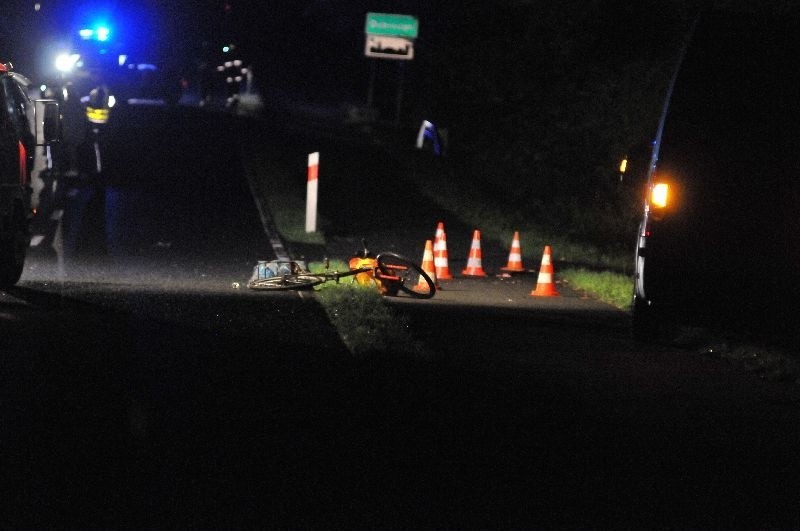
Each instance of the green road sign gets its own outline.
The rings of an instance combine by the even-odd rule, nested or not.
[[[406,15],[379,13],[367,13],[365,28],[365,33],[375,35],[381,35],[403,37],[413,39],[417,37],[418,33],[418,21],[415,17]]]

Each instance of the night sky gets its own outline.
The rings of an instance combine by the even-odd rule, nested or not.
[[[187,2],[96,0],[40,0],[41,10],[33,11],[34,0],[12,0],[10,8],[0,17],[0,53],[4,60],[14,60],[34,78],[47,64],[42,51],[62,43],[84,23],[95,18],[108,18],[114,26],[114,39],[146,56],[168,62],[176,68],[190,69],[193,61],[204,52],[203,43],[213,47],[226,40],[239,42],[241,51],[272,83],[302,89],[308,79],[320,80],[313,85],[327,85],[328,100],[336,97],[351,98],[364,91],[350,85],[362,84],[370,62],[363,57],[365,14],[370,11],[415,15],[420,21],[420,34],[415,44],[417,59],[407,66],[409,76],[437,75],[444,67],[481,69],[517,60],[509,48],[538,45],[532,34],[544,35],[558,27],[579,33],[598,33],[609,53],[635,54],[638,48],[670,44],[671,19],[683,17],[681,1],[645,2],[633,9],[623,1],[588,2],[566,1],[553,8],[541,2],[504,0],[487,3],[411,0],[407,1],[261,0],[214,0]],[[549,59],[539,53],[530,59],[537,62]],[[307,96],[325,98],[324,91]],[[658,18],[660,24],[649,23]]]

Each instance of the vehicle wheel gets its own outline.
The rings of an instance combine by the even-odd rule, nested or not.
[[[259,290],[298,290],[310,288],[323,282],[325,279],[321,277],[313,275],[300,274],[298,275],[283,275],[254,280],[248,284],[248,288]]]
[[[0,238],[0,288],[10,287],[18,282],[23,271],[26,254],[30,241],[30,237],[27,226],[27,223],[20,207],[16,207],[12,219],[12,224],[13,228],[12,232],[5,237]]]
[[[432,279],[417,265],[408,259],[398,254],[388,252],[382,253],[377,256],[378,267],[381,273],[385,275],[396,276],[400,278],[400,282],[396,285],[398,289],[415,298],[430,298],[435,295],[436,289]]]

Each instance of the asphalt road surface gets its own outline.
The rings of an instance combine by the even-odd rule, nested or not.
[[[222,116],[211,116],[190,108],[146,106],[116,108],[102,138],[104,175],[99,179],[70,181],[62,191],[63,215],[47,240],[32,250],[32,256],[23,274],[23,281],[72,281],[117,282],[128,281],[157,286],[159,282],[208,283],[209,279],[246,280],[257,259],[272,256],[272,250],[263,229],[240,162],[242,149],[231,129],[231,123]]]
[[[348,352],[313,296],[234,289],[232,282],[246,282],[255,260],[269,257],[269,246],[242,173],[235,138],[215,119],[182,111],[170,117],[155,111],[117,132],[116,140],[134,148],[115,162],[120,171],[106,189],[103,230],[82,225],[82,243],[60,253],[33,253],[19,287],[0,293],[0,523],[4,526],[132,526],[451,527],[797,527],[800,523],[799,474],[800,396],[796,384],[765,381],[703,348],[644,347],[630,341],[628,315],[559,284],[561,298],[531,298],[536,275],[452,281],[431,301],[392,300],[391,305],[407,318],[412,335],[427,346],[425,355],[407,356],[377,352],[355,357]],[[122,208],[105,214],[118,197]]]

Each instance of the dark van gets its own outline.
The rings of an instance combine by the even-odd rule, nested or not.
[[[637,238],[633,311],[634,336],[641,340],[664,339],[665,332],[676,330],[675,325],[686,324],[773,338],[797,337],[800,290],[800,29],[799,18],[787,13],[777,19],[758,12],[736,14],[711,12],[701,15],[694,25],[667,99],[655,141],[647,179],[647,196]]]

